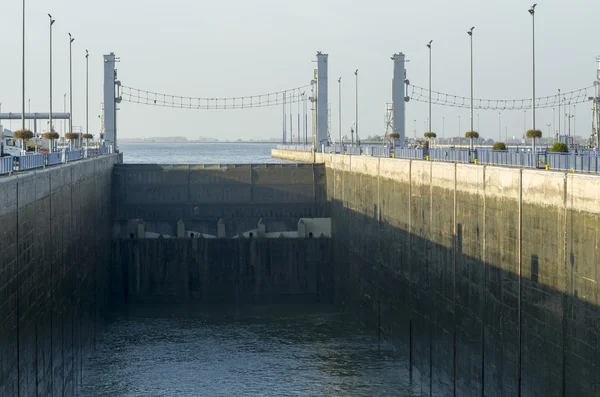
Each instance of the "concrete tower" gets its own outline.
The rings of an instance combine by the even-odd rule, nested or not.
[[[399,141],[401,145],[404,145],[405,137],[405,71],[405,55],[402,53],[398,53],[391,56],[394,63],[394,71],[392,85],[393,117],[393,128],[394,132],[399,134]]]
[[[328,112],[328,54],[324,54],[319,51],[317,55],[318,74],[317,79],[317,133],[316,135],[317,139],[316,146],[318,151],[322,150],[320,145],[328,143],[328,119],[329,121]]]
[[[103,123],[105,131],[104,139],[107,144],[112,144],[117,150],[116,108],[118,101],[116,88],[117,82],[117,73],[115,67],[116,58],[114,53],[104,55],[104,118]]]

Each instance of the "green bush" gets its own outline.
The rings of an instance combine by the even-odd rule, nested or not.
[[[65,138],[70,141],[75,140],[79,138],[79,134],[78,133],[68,132],[70,133],[65,133]]]
[[[43,135],[44,138],[52,141],[60,138],[59,134],[57,132],[45,132]]]
[[[542,131],[540,130],[529,130],[526,132],[526,136],[528,139],[532,139],[541,138],[542,136]]]
[[[25,129],[27,130],[18,130],[14,132],[14,138],[24,140],[28,140],[32,138],[33,138],[34,135],[32,131]]]
[[[436,133],[432,132],[425,132],[424,135],[424,137],[429,139],[434,138],[438,137],[437,136]]]
[[[551,152],[562,152],[566,153],[570,151],[569,150],[568,146],[564,143],[560,142],[555,142],[551,149]]]
[[[479,138],[479,133],[475,131],[469,131],[465,133],[465,137],[471,139],[475,139]]]
[[[85,134],[84,135],[83,133],[82,138],[87,140],[92,139],[93,139],[93,135],[88,133]]]
[[[400,137],[399,133],[392,133],[388,135],[390,137],[388,138],[394,139],[398,139]]]
[[[492,150],[501,151],[506,151],[507,149],[507,147],[505,143],[503,142],[496,142],[493,146]]]

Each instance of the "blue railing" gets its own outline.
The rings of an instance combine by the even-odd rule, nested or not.
[[[13,160],[12,156],[8,156],[10,157],[0,157],[0,175],[2,175],[7,174],[13,171]]]
[[[43,167],[45,166],[45,154],[35,154],[33,155],[27,155],[17,156],[13,158],[14,164],[14,171],[21,171],[26,170]]]
[[[81,159],[82,157],[82,151],[80,150],[72,150],[66,152],[67,161],[76,161]]]
[[[85,150],[76,150],[60,152],[35,154],[16,156],[0,157],[0,175],[10,174],[11,172],[15,172],[29,170],[79,160],[85,158],[90,158],[112,153],[112,147],[103,147],[99,148],[92,148]]]
[[[600,173],[600,156],[596,153],[586,153],[582,154],[572,153],[546,153],[546,160],[550,170],[561,170],[591,173]]]
[[[439,161],[444,161],[466,163],[471,163],[471,154],[470,150],[466,149],[435,148],[431,148],[433,149],[429,149],[429,156],[430,160]]]
[[[394,152],[396,158],[397,158],[420,159],[422,160],[425,159],[425,152],[423,149],[419,148],[396,148],[395,147]]]
[[[517,149],[511,148],[506,151],[497,151],[479,148],[473,150],[458,148],[432,148],[428,150],[420,148],[394,148],[393,153],[387,146],[358,146],[344,145],[342,152],[339,144],[320,148],[326,153],[344,153],[350,155],[360,155],[414,159],[428,159],[434,161],[442,161],[464,163],[474,163],[523,168],[547,168],[551,170],[557,170],[600,174],[600,152],[591,150],[580,153],[553,153],[540,149],[534,153],[528,149]],[[279,149],[306,151],[312,151],[312,145],[278,145]]]
[[[539,154],[528,151],[521,151],[521,152],[513,150],[505,151],[483,150],[477,150],[477,158],[479,163],[485,164],[509,166],[533,168],[538,168],[538,158],[544,154]]]
[[[46,161],[46,165],[54,165],[59,164],[63,162],[62,157],[62,152],[55,152],[47,154]]]

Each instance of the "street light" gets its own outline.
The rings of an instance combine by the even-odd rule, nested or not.
[[[89,117],[88,119],[89,113],[89,53],[87,49],[86,50],[86,56],[85,54],[86,62],[86,129],[85,133],[89,135]]]
[[[431,100],[432,96],[431,92],[432,86],[431,80],[432,82],[432,51],[431,53],[432,44],[433,40],[429,40],[431,41],[427,44],[427,46],[429,50],[429,119],[428,132],[432,132],[431,123]]]
[[[471,65],[471,86],[470,107],[470,130],[472,131],[474,130],[473,125],[473,71],[473,32],[475,28],[476,27],[473,27],[468,31],[467,32],[470,37],[470,43]]]
[[[25,72],[25,0],[22,0],[22,116],[22,130],[25,130]]]
[[[73,95],[72,86],[72,44],[75,39],[72,37],[71,33],[68,33],[69,37],[69,41],[70,73],[70,104],[69,125],[69,132],[73,133],[72,116],[73,106],[73,102],[72,93]]]
[[[339,88],[338,101],[339,99],[339,127],[338,125],[339,132],[340,152],[341,153],[343,153],[342,130],[342,115],[341,94],[341,82],[342,78],[341,76],[338,80]]]
[[[355,126],[356,139],[357,143],[359,140],[359,136],[358,111],[358,69],[356,69],[354,74],[355,74],[356,79],[355,77],[356,83],[355,81],[356,87],[356,107]]]
[[[49,123],[50,127],[49,131],[51,132],[53,131],[52,98],[53,94],[52,93],[52,40],[52,27],[55,22],[50,13],[48,14],[49,18],[49,38],[50,42],[49,55],[50,53],[49,60],[49,71],[50,81],[49,85],[50,93]]]
[[[532,17],[532,33],[533,31],[532,40],[533,45],[532,50],[532,57],[533,61],[532,66],[533,81],[532,92],[532,122],[533,130],[537,129],[536,128],[535,105],[535,90],[536,86],[535,75],[535,8],[538,4],[533,4],[528,11]]]

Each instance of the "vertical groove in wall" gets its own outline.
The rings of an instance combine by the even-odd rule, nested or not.
[[[456,379],[457,372],[456,368],[457,350],[456,341],[457,327],[456,296],[456,266],[457,244],[457,164],[454,162],[454,174],[453,209],[453,237],[452,241],[453,247],[453,288],[453,356],[453,395],[456,397],[456,390],[457,386]]]
[[[518,351],[517,378],[518,397],[521,397],[521,388],[522,380],[521,382],[522,368],[522,235],[523,203],[523,170],[519,169],[519,206],[518,210],[519,214],[518,219],[518,241],[517,246],[518,256],[517,260],[518,264],[518,338]]]
[[[380,158],[377,158],[377,214],[375,214],[377,221],[377,256],[376,260],[377,266],[377,278],[378,282],[377,291],[378,324],[378,343],[381,344],[381,333],[382,329],[381,318],[381,291],[382,287],[379,283],[381,279],[381,264],[382,260],[381,255],[381,211],[380,188]]]
[[[568,248],[568,224],[567,220],[568,212],[568,174],[564,173],[563,200],[563,260],[563,272],[564,270],[563,278],[564,282],[562,320],[562,350],[563,355],[562,376],[562,396],[566,396],[566,371],[567,355],[566,351],[567,319],[568,294],[573,292],[569,285],[567,254]]]
[[[431,240],[432,236],[431,232],[431,228],[433,221],[433,179],[432,175],[433,171],[433,162],[429,162],[430,169],[429,170],[429,204],[430,218],[427,227],[425,229],[426,237],[430,242],[428,249],[427,265],[428,277],[428,286],[431,294],[432,290],[432,270],[431,247]],[[430,385],[430,396],[433,396],[433,338],[434,310],[429,310],[430,328],[430,336],[429,334],[430,345],[429,354],[430,352],[429,363],[430,371],[429,375]]]
[[[20,181],[21,180],[17,179],[16,188],[16,241],[17,261],[16,265],[17,269],[16,276],[17,274],[16,281],[17,284],[15,289],[16,291],[16,339],[17,359],[16,363],[17,371],[17,392],[19,396],[21,395],[20,384],[20,333],[19,335],[20,327],[19,292],[20,288],[19,281],[19,274],[21,270],[21,257],[19,231],[20,231],[19,222],[19,214],[20,210],[19,205],[19,191]]]
[[[412,354],[413,350],[412,341],[412,284],[413,280],[412,273],[412,232],[413,234],[412,225],[412,165],[413,161],[409,159],[409,178],[408,183],[409,187],[408,198],[408,256],[408,272],[409,278],[408,283],[409,289],[408,293],[409,293],[408,301],[409,305],[409,372],[412,380],[413,355]]]
[[[485,397],[485,329],[486,325],[485,321],[487,288],[487,260],[486,237],[487,232],[486,225],[486,217],[487,213],[486,200],[486,174],[487,166],[483,165],[482,193],[483,201],[482,237],[483,241],[482,248],[482,256],[481,260],[483,268],[483,290],[481,295],[482,297],[482,309],[480,313],[481,323],[482,321],[481,346],[481,396]]]

